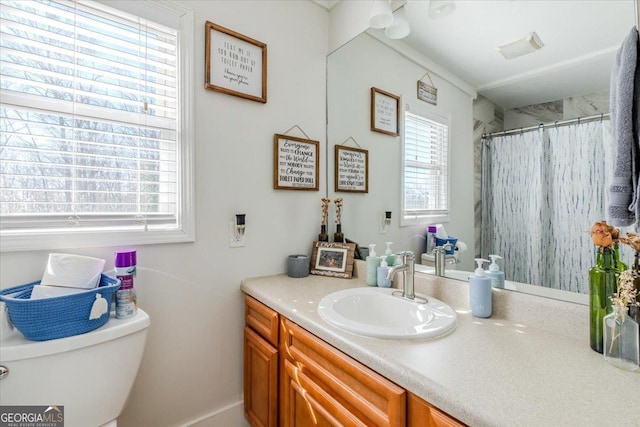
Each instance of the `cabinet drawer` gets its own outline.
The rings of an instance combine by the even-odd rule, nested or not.
[[[405,390],[321,340],[287,319],[282,320],[283,331],[281,338],[281,355],[292,363],[306,381],[311,382],[317,387],[314,394],[319,395],[321,390],[343,408],[367,425],[386,426],[405,426],[406,414],[406,394]]]
[[[249,296],[245,296],[245,324],[274,346],[278,347],[279,317],[278,313]]]
[[[369,427],[343,407],[330,395],[304,374],[289,361],[284,360],[284,374],[283,378],[286,383],[284,387],[285,393],[282,397],[285,409],[282,413],[281,427],[289,427],[313,426],[318,427]]]

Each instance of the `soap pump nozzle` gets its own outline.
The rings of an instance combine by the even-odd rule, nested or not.
[[[391,248],[391,244],[392,246],[393,242],[385,242],[386,247],[385,254],[386,255],[391,255],[393,253]]]
[[[496,263],[496,259],[502,259],[502,257],[498,255],[493,254],[488,256],[491,260],[491,264],[489,266],[489,271],[500,271],[499,265]]]
[[[369,256],[374,257],[378,256],[377,255],[375,251],[375,244],[369,244]]]
[[[484,259],[480,258],[476,258],[473,260],[477,263],[477,267],[475,270],[475,275],[480,276],[485,276],[485,272],[482,266],[483,266],[484,263],[488,263],[491,261]]]

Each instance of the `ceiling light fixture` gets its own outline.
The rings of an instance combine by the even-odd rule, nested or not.
[[[502,54],[505,59],[512,59],[533,52],[542,48],[544,44],[535,32],[532,32],[517,40],[495,48]]]
[[[405,7],[401,7],[401,8],[397,10],[393,16],[394,17],[393,21],[390,25],[386,27],[385,31],[385,35],[390,39],[395,39],[393,40],[401,39],[409,35],[410,31],[410,28],[405,9]]]
[[[393,14],[389,0],[374,0],[369,19],[369,23],[370,27],[376,29],[380,29],[385,28],[393,23],[394,18]]]
[[[428,17],[434,19],[438,19],[449,15],[456,9],[456,5],[454,0],[431,0],[429,6],[428,13]]]

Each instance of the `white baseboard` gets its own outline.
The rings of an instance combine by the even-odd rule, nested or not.
[[[200,417],[185,424],[182,427],[250,427],[244,417],[244,412],[243,401],[238,402],[222,408]]]

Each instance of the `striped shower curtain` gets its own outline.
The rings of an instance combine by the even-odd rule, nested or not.
[[[490,254],[497,254],[505,258],[502,262],[507,280],[583,293],[589,293],[588,270],[594,263],[594,248],[589,233],[592,223],[605,217],[606,210],[607,166],[611,160],[609,120],[559,126],[553,126],[513,135],[495,136],[483,142],[483,179],[481,255],[486,258]]]

